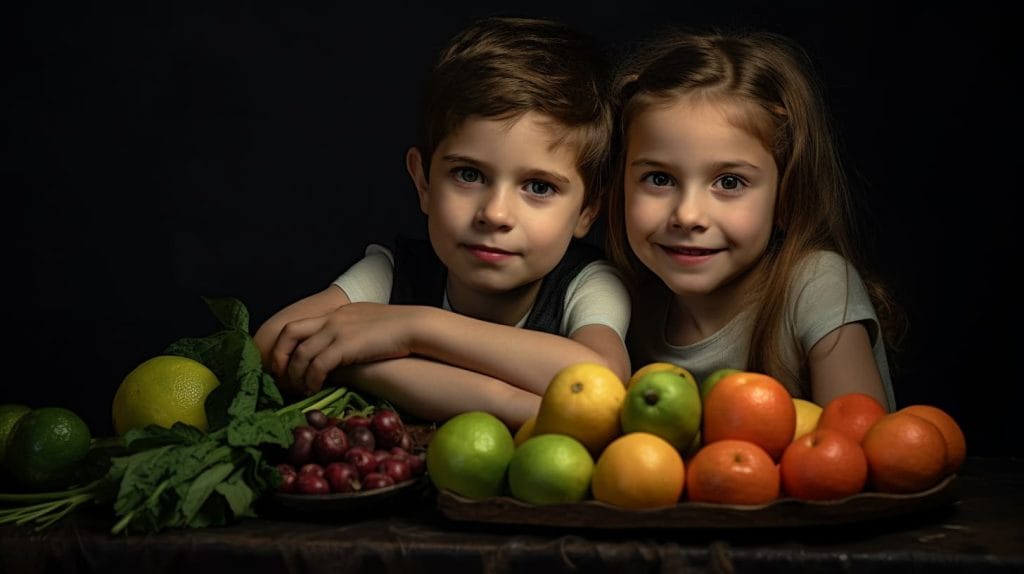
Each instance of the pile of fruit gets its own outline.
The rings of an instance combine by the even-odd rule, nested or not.
[[[400,416],[392,409],[379,409],[369,416],[354,414],[341,419],[327,416],[321,411],[315,409],[305,413],[307,424],[293,428],[293,440],[283,461],[276,464],[282,479],[277,491],[286,493],[309,494],[345,493],[374,490],[406,482],[421,477],[425,471],[424,453],[415,452],[413,441]]]
[[[625,384],[606,367],[583,362],[564,368],[551,380],[537,413],[514,433],[493,415],[482,412],[463,413],[447,421],[435,433],[425,453],[428,474],[436,487],[474,500],[506,495],[534,505],[594,500],[630,509],[660,508],[687,501],[736,505],[762,505],[784,497],[805,500],[838,500],[863,492],[910,494],[926,491],[956,472],[964,462],[966,447],[963,431],[948,413],[931,405],[910,405],[891,413],[874,397],[856,392],[837,396],[823,406],[793,396],[777,379],[761,373],[722,368],[698,383],[686,368],[668,363],[654,363],[637,370]]]

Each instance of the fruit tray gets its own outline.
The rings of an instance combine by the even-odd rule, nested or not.
[[[508,497],[497,497],[474,501],[446,490],[438,491],[437,501],[440,511],[448,518],[456,521],[560,527],[611,529],[652,528],[701,529],[772,528],[848,524],[910,514],[950,504],[958,499],[958,483],[956,475],[951,475],[929,490],[911,494],[894,494],[864,492],[836,501],[809,501],[785,498],[762,505],[741,506],[691,502],[685,502],[659,509],[631,510],[592,500],[583,502],[545,505],[533,505]]]
[[[356,492],[321,494],[272,493],[269,499],[281,509],[291,513],[306,515],[326,515],[374,508],[381,509],[391,505],[399,505],[415,499],[430,486],[428,475],[423,475],[414,479],[379,489]]]

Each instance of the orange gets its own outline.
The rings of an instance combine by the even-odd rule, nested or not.
[[[786,495],[803,500],[832,500],[844,498],[861,492],[866,484],[868,473],[867,460],[861,445],[845,434],[835,429],[818,429],[802,435],[786,448],[779,463],[779,468],[782,488]]]
[[[686,487],[689,501],[724,504],[751,505],[768,503],[778,498],[780,493],[780,476],[778,467],[765,450],[751,441],[731,439],[723,439],[703,446],[687,463]]]
[[[947,458],[945,470],[946,475],[955,473],[962,465],[966,456],[966,440],[961,428],[952,416],[942,409],[929,405],[920,404],[904,407],[901,411],[917,415],[928,420],[937,426],[946,441],[946,452]]]
[[[613,439],[621,434],[620,410],[626,394],[625,386],[616,374],[604,365],[582,362],[567,366],[556,373],[542,396],[532,434],[565,434],[577,439],[596,457]]]
[[[869,395],[862,393],[847,393],[834,398],[825,405],[819,417],[817,428],[829,428],[841,431],[859,443],[863,440],[864,435],[870,426],[887,412],[885,407],[876,399]]]
[[[906,412],[897,412],[884,415],[868,429],[861,444],[868,462],[870,483],[880,492],[897,493],[912,493],[925,490],[935,485],[944,475],[946,464],[946,442],[940,429],[925,418]]]
[[[639,509],[663,507],[676,504],[684,490],[686,474],[683,460],[676,448],[660,437],[646,432],[634,432],[619,436],[605,448],[595,464],[591,485],[591,489],[594,499],[628,509]]]
[[[753,442],[765,450],[773,460],[778,460],[784,450],[792,441],[796,424],[796,409],[789,391],[776,379],[766,374],[751,372],[740,372],[727,375],[717,382],[707,396],[702,409],[702,440],[705,445],[724,439],[737,439]]]

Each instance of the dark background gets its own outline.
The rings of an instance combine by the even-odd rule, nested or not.
[[[5,303],[1,309],[6,365],[0,401],[72,407],[98,435],[111,434],[110,401],[124,374],[177,338],[209,335],[217,327],[200,296],[236,296],[249,307],[253,329],[279,307],[323,287],[360,256],[367,241],[391,238],[396,232],[422,233],[423,225],[403,155],[413,140],[419,79],[444,41],[473,18],[488,14],[551,15],[596,35],[614,51],[667,23],[759,26],[794,36],[811,52],[823,73],[856,185],[863,189],[867,248],[909,315],[910,329],[895,382],[899,405],[930,402],[951,412],[965,429],[971,455],[1020,454],[1021,348],[1018,272],[1020,100],[1010,85],[1019,82],[1020,54],[1012,17],[984,1],[953,8],[938,3],[898,9],[890,3],[652,2],[633,0],[610,7],[563,8],[544,2],[484,2],[463,6],[407,7],[379,1],[353,9],[334,3],[84,3],[63,7],[38,2],[3,16],[3,160]]]

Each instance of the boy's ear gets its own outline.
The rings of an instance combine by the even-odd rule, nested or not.
[[[599,206],[595,205],[583,208],[577,222],[574,232],[574,236],[578,239],[585,237],[594,223],[599,213]]]
[[[407,151],[406,158],[406,168],[417,190],[419,198],[421,210],[426,212],[427,195],[429,187],[426,175],[424,171],[421,153],[416,147],[412,147]]]

